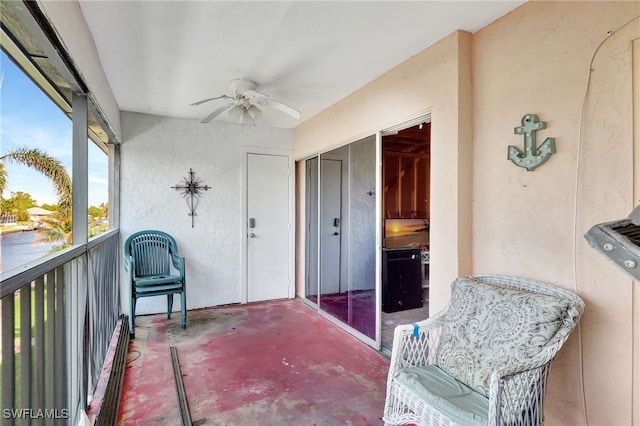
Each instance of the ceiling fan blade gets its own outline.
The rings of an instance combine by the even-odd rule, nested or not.
[[[300,120],[301,114],[298,110],[283,103],[272,99],[264,98],[260,98],[255,101],[260,105],[270,107],[285,113],[293,117]]]
[[[242,106],[235,104],[235,106],[229,110],[228,115],[233,121],[240,122],[243,115],[244,109]]]
[[[264,119],[262,111],[254,105],[251,105],[247,112],[256,126],[266,124],[266,121]]]
[[[222,99],[227,99],[234,100],[234,98],[227,95],[223,95],[221,96],[215,97],[201,100],[197,102],[196,102],[189,105],[196,106],[215,100]]]
[[[202,120],[201,123],[207,123],[214,119],[217,116],[227,109],[236,104],[232,103],[231,103],[217,109],[214,111],[209,115]]]

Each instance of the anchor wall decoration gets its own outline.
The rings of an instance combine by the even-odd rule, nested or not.
[[[517,166],[526,168],[528,171],[532,171],[539,166],[548,160],[549,157],[556,152],[555,145],[555,139],[550,137],[546,138],[540,147],[536,147],[536,136],[535,134],[538,130],[546,128],[546,122],[539,121],[538,117],[533,114],[525,114],[521,121],[522,126],[514,128],[514,134],[524,134],[524,153],[514,146],[508,146],[508,159],[512,161]]]
[[[186,200],[189,210],[189,216],[191,216],[192,228],[194,227],[194,218],[198,200],[200,196],[201,191],[206,191],[211,188],[209,185],[201,185],[200,180],[195,178],[195,173],[190,167],[189,174],[189,178],[185,177],[183,179],[182,184],[177,184],[171,188],[182,192],[183,196]]]

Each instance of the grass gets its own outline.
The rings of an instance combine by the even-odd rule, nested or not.
[[[34,227],[32,222],[28,221],[24,222],[18,222],[16,225],[0,226],[0,234],[5,233],[15,232],[28,231],[34,230]]]

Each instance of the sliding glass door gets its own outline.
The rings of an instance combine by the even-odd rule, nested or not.
[[[306,161],[306,296],[308,300],[318,305],[319,310],[362,335],[371,342],[376,342],[377,327],[376,254],[376,213],[378,209],[376,201],[377,157],[376,138],[373,136],[322,154]]]

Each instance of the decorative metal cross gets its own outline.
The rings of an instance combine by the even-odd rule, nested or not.
[[[535,134],[538,130],[546,128],[546,122],[541,122],[536,115],[530,114],[526,114],[521,121],[522,126],[514,128],[514,134],[524,134],[524,153],[514,146],[508,146],[508,159],[512,161],[515,165],[526,168],[528,171],[532,171],[537,167],[544,163],[552,154],[556,152],[555,147],[555,138],[546,138],[544,142],[537,149]]]
[[[182,192],[183,196],[186,200],[189,210],[189,216],[191,216],[192,222],[192,229],[194,226],[194,218],[198,200],[200,196],[200,191],[206,191],[211,188],[209,185],[201,185],[200,180],[195,178],[195,173],[190,167],[189,174],[189,178],[185,177],[183,179],[182,184],[177,184],[171,188]]]

